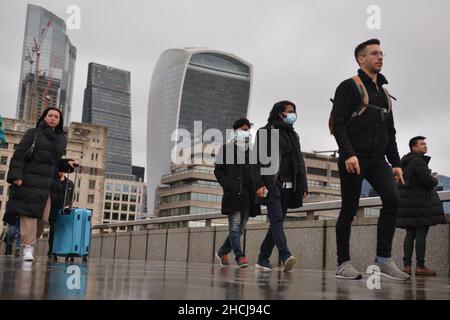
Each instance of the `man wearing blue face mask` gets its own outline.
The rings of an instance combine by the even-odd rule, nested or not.
[[[274,161],[278,163],[278,170],[273,174],[268,174],[262,171],[273,164],[264,164],[258,156],[258,164],[252,167],[252,178],[257,191],[257,197],[266,204],[270,223],[269,229],[261,245],[256,267],[263,270],[269,271],[273,268],[269,260],[275,245],[277,247],[284,271],[289,271],[294,265],[296,260],[289,250],[283,226],[288,208],[297,208],[302,206],[303,200],[308,195],[308,190],[305,166],[298,135],[295,131],[293,125],[297,118],[296,107],[294,103],[287,101],[280,101],[274,105],[268,119],[268,124],[264,127],[259,129],[256,136],[255,147],[259,154],[261,150],[269,151]],[[278,144],[278,149],[274,146]]]
[[[235,121],[233,127],[234,131],[233,140],[229,143],[222,146],[217,157],[215,167],[214,173],[219,183],[223,187],[222,209],[222,213],[228,215],[229,225],[229,234],[222,246],[215,255],[223,266],[229,265],[228,254],[233,251],[238,268],[248,267],[248,260],[242,248],[240,239],[245,230],[249,216],[255,216],[261,213],[260,206],[255,203],[255,189],[252,183],[250,158],[249,154],[250,132],[251,124],[248,119],[242,118]]]

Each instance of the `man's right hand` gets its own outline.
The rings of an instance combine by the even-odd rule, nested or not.
[[[267,189],[264,185],[263,187],[260,187],[256,192],[257,196],[261,199],[265,198],[264,195]]]
[[[21,186],[21,185],[23,182],[23,180],[19,179],[14,179],[13,182],[16,186]]]
[[[348,158],[345,162],[346,169],[348,173],[355,173],[358,175],[360,175],[360,170],[359,161],[357,157],[355,156],[351,156],[353,157]]]

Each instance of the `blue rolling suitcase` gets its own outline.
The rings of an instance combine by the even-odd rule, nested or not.
[[[62,256],[66,257],[66,263],[70,258],[73,262],[75,257],[83,257],[83,262],[87,262],[87,257],[89,253],[90,246],[92,213],[91,210],[80,208],[72,208],[73,201],[72,200],[69,208],[58,210],[55,214],[53,249],[53,254],[56,256]],[[75,178],[75,184],[77,179]]]

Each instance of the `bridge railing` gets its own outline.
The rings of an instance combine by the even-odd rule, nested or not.
[[[159,217],[143,220],[92,225],[92,229],[102,232],[115,232],[121,229],[119,228],[134,229],[157,229],[164,224],[188,222],[201,221],[205,221],[205,226],[211,226],[214,220],[220,219],[224,219],[224,215],[219,212],[208,212],[210,213],[183,215],[164,217]],[[334,200],[332,201],[327,201],[311,203],[305,203],[302,208],[294,209],[290,209],[288,212],[288,217],[297,217],[302,216],[306,218],[305,220],[314,220],[318,217],[323,216],[323,213],[327,211],[336,211],[341,209],[341,200]],[[382,204],[380,197],[372,197],[368,198],[360,198],[359,206],[356,217],[359,218],[364,218],[364,210],[367,208],[373,208],[380,207]],[[440,191],[438,193],[442,202],[450,202],[450,191]],[[266,210],[263,210],[262,215],[267,214]]]

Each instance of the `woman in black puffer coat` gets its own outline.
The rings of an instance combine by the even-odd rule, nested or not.
[[[56,108],[47,108],[38,121],[36,127],[28,130],[18,145],[10,162],[7,180],[10,185],[10,194],[5,213],[6,219],[13,217],[19,217],[20,221],[22,244],[24,248],[24,260],[33,262],[33,247],[42,234],[44,227],[48,222],[51,205],[50,191],[53,180],[57,178],[58,171],[66,172],[76,164],[73,160],[60,160],[66,148],[67,142],[63,129],[63,118],[60,110]],[[34,151],[30,154],[34,142]]]
[[[406,236],[404,242],[404,272],[411,273],[412,256],[415,244],[417,260],[416,275],[423,275],[432,276],[436,274],[425,266],[426,237],[430,226],[447,223],[444,213],[443,206],[435,187],[438,183],[437,179],[432,175],[428,165],[431,158],[425,155],[427,148],[424,137],[416,137],[410,140],[411,152],[403,157],[401,161],[405,179],[405,185],[399,185],[400,204],[397,219],[397,227],[406,229]]]

